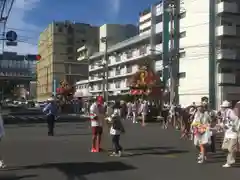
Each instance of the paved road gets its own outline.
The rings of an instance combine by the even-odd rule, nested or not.
[[[225,169],[221,168],[222,159],[212,158],[208,164],[202,165],[196,164],[194,149],[189,141],[179,140],[179,134],[172,130],[163,130],[156,124],[149,124],[147,127],[143,128],[138,125],[127,123],[126,128],[126,133],[122,138],[122,143],[126,150],[126,156],[120,158],[107,156],[107,153],[90,153],[89,151],[91,134],[87,123],[62,123],[57,126],[55,138],[46,136],[46,127],[44,124],[26,125],[9,125],[6,130],[7,135],[1,146],[2,152],[8,165],[8,169],[0,171],[0,180],[7,180],[90,180],[111,179],[118,180],[129,179],[146,180],[151,178],[151,180],[167,179],[172,180],[176,179],[181,180],[192,180],[209,179],[225,180],[228,176],[228,179],[235,179],[239,178],[239,168]],[[104,137],[104,147],[111,147],[108,136]]]

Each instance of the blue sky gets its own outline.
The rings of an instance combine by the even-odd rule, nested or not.
[[[100,25],[106,23],[118,23],[122,24],[127,23],[137,24],[139,12],[147,8],[152,4],[158,2],[158,0],[15,0],[12,12],[8,22],[7,28],[10,30],[14,30],[18,33],[20,42],[18,46],[10,48],[6,48],[7,50],[16,51],[21,54],[30,53],[37,53],[37,40],[40,32],[50,23],[54,20],[58,21],[65,20],[69,20],[79,22],[87,23],[95,25]]]

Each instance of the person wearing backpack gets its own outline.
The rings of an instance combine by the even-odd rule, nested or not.
[[[114,152],[109,156],[119,156],[119,158],[122,154],[122,150],[123,150],[121,145],[120,144],[120,137],[122,133],[125,133],[125,130],[121,121],[120,110],[118,109],[114,109],[114,111],[111,117],[111,122],[110,120],[111,125],[110,130],[110,134],[112,137],[112,141],[114,148]]]

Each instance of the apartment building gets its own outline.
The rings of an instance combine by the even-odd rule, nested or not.
[[[104,63],[104,52],[106,46],[105,42],[101,42],[101,38],[106,36],[108,46],[107,51],[107,61],[109,69],[108,74],[108,87],[109,95],[114,95],[117,93],[128,93],[129,89],[127,83],[128,78],[135,73],[138,69],[139,65],[144,63],[147,61],[151,61],[151,63],[154,58],[154,62],[161,59],[160,53],[162,52],[162,45],[161,43],[162,39],[161,35],[162,29],[162,21],[154,21],[157,17],[161,16],[161,12],[162,6],[157,4],[152,7],[148,12],[151,18],[151,25],[150,29],[143,31],[139,34],[130,38],[127,38],[126,33],[122,33],[122,37],[118,35],[122,32],[132,32],[127,30],[124,31],[120,28],[118,28],[118,33],[114,33],[117,27],[112,27],[106,28],[105,25],[100,28],[100,39],[99,52],[95,53],[89,57],[89,85],[90,91],[93,96],[97,95],[101,95],[103,90],[103,78],[104,72],[103,68],[101,64]],[[139,18],[139,24],[138,31],[143,28],[145,20],[150,20],[142,15]],[[79,60],[84,58],[86,56],[80,55]],[[162,68],[161,62],[157,65],[161,67]],[[79,47],[79,51],[83,50]],[[146,12],[145,15],[149,16]],[[124,36],[126,40],[123,40]]]
[[[88,68],[87,64],[84,64],[77,61],[77,49],[87,43],[94,44],[98,45],[99,33],[98,27],[92,26],[88,24],[65,21],[66,22],[53,22],[40,34],[38,46],[39,52],[41,59],[37,65],[37,77],[38,79],[37,94],[39,101],[47,100],[46,99],[53,94],[55,86],[54,83],[58,86],[59,82],[64,80],[71,84],[73,84],[78,81],[82,79],[86,79],[88,76]]]
[[[30,54],[26,55],[18,54],[15,52],[3,52],[0,56],[0,77],[1,93],[1,97],[4,98],[16,98],[18,97],[14,97],[15,92],[14,91],[19,89],[20,87],[24,89],[29,89],[30,80],[31,81],[35,81],[36,79],[36,55]]]
[[[75,83],[75,89],[76,91],[74,95],[76,97],[88,97],[92,96],[90,92],[89,91],[89,87],[88,80],[82,80]]]
[[[240,2],[237,0],[226,1],[228,0],[199,0],[191,1],[183,0],[182,7],[186,12],[180,21],[180,34],[181,32],[180,47],[183,50],[180,58],[180,72],[185,73],[185,77],[180,79],[179,86],[179,100],[181,104],[190,104],[191,102],[200,100],[200,97],[205,96],[209,97],[210,101],[213,106],[218,107],[223,100],[235,101],[240,100],[240,67],[239,69],[240,52],[239,48],[240,44],[240,25],[239,21],[240,17]]]

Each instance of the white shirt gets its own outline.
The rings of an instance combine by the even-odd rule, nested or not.
[[[102,119],[101,119],[103,115],[100,111],[100,110],[97,103],[93,103],[90,107],[90,114],[95,114],[98,118],[98,120],[91,120],[91,126],[93,127],[102,126]],[[103,106],[102,108],[104,108]]]
[[[231,109],[226,109],[223,114],[223,125],[227,128],[225,132],[225,138],[236,139],[238,135],[238,133],[239,127],[236,127],[236,125],[239,126],[239,120],[238,116],[236,116],[235,112]]]

